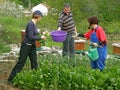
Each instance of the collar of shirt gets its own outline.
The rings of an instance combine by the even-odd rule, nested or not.
[[[69,16],[71,12],[68,13],[68,14],[64,12],[63,13],[64,15],[68,15]]]
[[[32,22],[36,25],[35,21],[33,19]]]

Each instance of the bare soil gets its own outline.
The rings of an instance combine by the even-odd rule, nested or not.
[[[15,85],[7,84],[7,80],[11,71],[14,66],[16,62],[16,61],[12,62],[0,62],[0,90],[23,90],[21,89],[20,89],[14,86]]]

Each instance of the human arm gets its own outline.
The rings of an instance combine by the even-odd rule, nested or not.
[[[76,36],[78,35],[77,30],[77,28],[75,26],[75,31],[73,32],[77,35]]]
[[[92,33],[92,30],[90,30],[84,34],[80,33],[79,35],[78,33],[78,37],[83,37],[87,39],[88,40],[89,40]]]
[[[102,27],[101,29],[100,25],[97,31],[96,31],[99,41],[98,45],[99,44],[101,46],[108,44],[107,43],[107,39],[104,31]]]
[[[29,22],[26,28],[26,33],[29,40],[38,40],[42,39],[38,36],[37,37],[38,32],[35,33],[35,29],[36,29],[34,24],[30,23]]]
[[[62,13],[59,15],[58,22],[58,29],[56,30],[61,30],[62,28],[63,21],[62,16],[63,16]]]

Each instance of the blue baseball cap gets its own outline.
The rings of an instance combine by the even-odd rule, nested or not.
[[[33,12],[34,14],[39,15],[42,17],[44,16],[42,15],[41,11],[37,10]]]

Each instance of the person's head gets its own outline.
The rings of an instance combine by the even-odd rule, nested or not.
[[[66,4],[65,2],[63,12],[67,14],[70,12],[70,6],[67,2]]]
[[[89,27],[92,27],[94,25],[98,25],[98,18],[94,16],[92,17],[91,17],[87,19],[89,24]]]
[[[37,10],[33,12],[32,19],[36,19],[38,22],[41,18],[42,17],[43,17],[42,13],[38,10]]]

